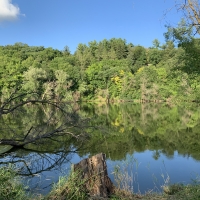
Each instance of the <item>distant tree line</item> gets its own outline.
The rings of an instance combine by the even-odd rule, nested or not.
[[[33,93],[32,99],[38,99],[45,100],[52,99],[58,101],[101,100],[106,101],[127,100],[162,101],[191,100],[200,100],[200,39],[194,38],[191,33],[191,30],[182,19],[177,28],[167,27],[167,32],[165,33],[166,43],[161,45],[157,38],[153,42],[152,47],[146,48],[139,45],[134,45],[120,38],[105,39],[99,42],[93,40],[87,44],[79,44],[74,54],[71,54],[67,46],[61,51],[51,48],[45,48],[42,46],[31,46],[21,43],[15,43],[14,45],[0,46],[0,88],[1,102],[6,101],[15,90],[21,93]]]

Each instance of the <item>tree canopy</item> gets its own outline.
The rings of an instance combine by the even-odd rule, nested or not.
[[[199,79],[200,65],[200,40],[194,37],[191,28],[183,19],[176,28],[168,26],[165,34],[166,43],[161,45],[156,38],[152,43],[152,47],[147,48],[127,42],[123,39],[119,38],[105,39],[99,42],[94,40],[86,44],[79,44],[74,54],[71,54],[69,48],[66,46],[63,51],[49,48],[31,46],[21,43],[17,43],[13,45],[0,46],[0,58],[2,62],[0,64],[0,91],[2,104],[16,90],[20,93],[37,93],[37,98],[44,100],[53,99],[58,102],[68,101],[93,100],[116,101],[121,100],[168,101],[175,101],[180,100],[195,101],[199,99],[200,91]]]

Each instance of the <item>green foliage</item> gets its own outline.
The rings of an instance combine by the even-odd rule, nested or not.
[[[131,69],[132,73],[135,73],[138,69],[144,65],[148,64],[147,63],[147,56],[145,48],[141,46],[137,46],[130,48],[127,58],[129,65]]]
[[[160,48],[160,41],[159,43],[158,39],[154,39],[152,43],[153,43],[153,48],[157,48],[156,49]]]
[[[72,95],[70,91],[69,90],[70,86],[71,88],[72,83],[69,79],[69,78],[68,74],[61,70],[56,70],[55,73],[56,80],[55,82],[55,86],[54,90],[55,90],[56,99],[60,101],[64,100],[65,101],[71,101],[72,99]]]
[[[167,41],[169,42],[169,41],[173,42],[179,46],[177,47],[181,47],[185,50],[185,54],[183,60],[184,58],[186,62],[185,69],[189,73],[197,71],[199,72],[199,64],[200,58],[199,54],[200,50],[200,45],[199,40],[198,38],[194,38],[193,30],[193,26],[191,24],[190,26],[182,19],[181,21],[176,28],[170,27],[172,26],[167,26],[168,31],[164,34]]]
[[[95,96],[99,90],[107,90],[110,92],[107,95],[108,98],[113,97],[115,98],[118,97],[122,94],[122,87],[123,87],[122,83],[126,73],[130,72],[130,68],[129,70],[126,60],[110,60],[108,61],[102,61],[98,63],[95,63],[88,67],[86,71],[86,80],[88,84],[88,88],[93,96]]]
[[[17,176],[16,169],[15,169],[10,165],[7,167],[1,167],[0,170],[0,200],[6,200],[4,199],[13,200],[24,200],[29,199],[28,194],[27,195],[25,191],[27,188],[19,181],[21,181],[19,177]]]
[[[167,41],[172,41],[178,43],[179,45],[186,42],[190,41],[192,37],[192,27],[187,25],[187,24],[184,19],[182,19],[176,28],[170,26],[166,26],[167,30],[167,31],[164,35]]]
[[[148,63],[156,66],[160,61],[161,63],[162,57],[162,51],[161,51],[157,49],[149,49],[148,54]]]
[[[167,42],[161,46],[157,38],[153,42],[153,47],[147,49],[141,46],[135,46],[132,44],[127,44],[126,41],[120,38],[105,39],[99,42],[94,40],[87,44],[79,44],[75,53],[71,55],[68,46],[62,52],[51,48],[37,47],[32,47],[22,43],[17,43],[14,45],[0,46],[0,88],[1,100],[3,101],[16,90],[23,92],[33,92],[37,93],[37,98],[46,99],[53,98],[57,101],[70,101],[84,99],[108,101],[124,100],[163,101],[181,101],[187,99],[187,101],[194,101],[199,99],[200,95],[199,76],[200,70],[199,66],[200,60],[200,40],[192,37],[191,30],[183,20],[177,28],[167,27],[168,31],[165,35]]]
[[[43,91],[42,85],[44,81],[47,77],[45,70],[44,70],[40,68],[35,68],[31,67],[27,70],[29,71],[24,72],[23,76],[24,84],[23,82],[23,87],[22,87],[25,91],[30,92],[35,92],[42,93]]]

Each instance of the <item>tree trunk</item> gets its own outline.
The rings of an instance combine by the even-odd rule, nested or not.
[[[73,169],[76,173],[76,171],[80,172],[80,178],[85,180],[85,186],[88,191],[90,195],[93,199],[97,199],[102,197],[104,198],[108,198],[110,194],[114,193],[114,186],[112,182],[108,176],[107,169],[106,161],[105,158],[105,154],[100,153],[90,158],[85,159],[81,161],[77,164],[73,165]]]

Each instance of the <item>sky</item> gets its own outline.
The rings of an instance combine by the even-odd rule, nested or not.
[[[163,34],[166,30],[165,25],[169,23],[173,25],[180,21],[180,14],[174,9],[168,12],[173,6],[175,0],[0,0],[0,45],[11,45],[17,42],[27,43],[30,46],[38,46],[51,47],[55,49],[63,50],[65,46],[69,47],[72,54],[75,51],[79,43],[89,44],[87,43],[95,40],[98,42],[104,39],[119,38],[125,39],[128,43],[132,43],[135,45],[141,45],[145,47],[151,47],[153,39],[158,39],[161,43],[161,44],[165,42]]]

